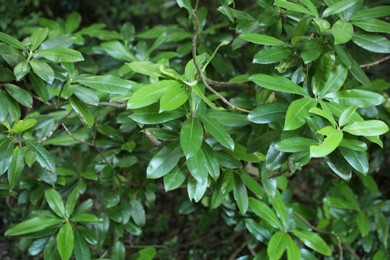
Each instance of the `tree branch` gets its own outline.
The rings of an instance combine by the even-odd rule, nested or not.
[[[192,37],[192,53],[194,64],[203,83],[208,90],[209,90],[219,98],[224,103],[230,107],[234,110],[236,110],[247,113],[250,113],[250,111],[242,108],[238,107],[231,103],[218,92],[216,91],[208,84],[207,79],[202,70],[197,60],[197,38],[199,34],[200,26],[199,20],[197,14],[197,9],[199,4],[199,0],[197,0],[195,6],[193,10],[193,15],[195,23],[195,29],[194,33]]]
[[[389,55],[387,56],[386,56],[380,59],[373,62],[360,65],[361,68],[366,68],[368,69],[373,66],[377,65],[386,61],[390,59],[390,55]]]
[[[122,109],[120,108],[125,108],[127,107],[127,103],[123,102],[125,103],[119,103],[103,102],[98,102],[100,103],[97,105],[101,106],[108,106],[117,108]]]
[[[246,88],[250,88],[250,85],[245,83],[241,83],[227,82],[216,81],[211,79],[206,78],[206,82],[211,85],[217,87],[223,88],[227,87],[227,88],[231,87]]]

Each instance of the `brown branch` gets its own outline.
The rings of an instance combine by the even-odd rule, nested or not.
[[[117,108],[122,109],[120,108],[125,108],[127,107],[127,103],[117,103],[103,102],[99,102],[99,104],[97,105],[102,106],[108,106]]]
[[[195,6],[193,10],[193,15],[195,23],[195,29],[194,33],[192,37],[192,53],[194,64],[202,81],[206,88],[218,97],[224,103],[230,107],[234,110],[236,110],[247,113],[250,113],[250,111],[242,108],[238,107],[231,103],[218,92],[216,91],[208,84],[207,79],[202,70],[199,64],[196,55],[197,57],[197,38],[199,34],[200,28],[200,23],[197,14],[197,9],[199,4],[199,0],[197,0]]]
[[[151,132],[146,129],[142,131],[144,132],[144,133],[151,142],[158,147],[161,147],[162,146],[162,142],[157,139]]]
[[[100,156],[104,161],[104,162],[112,168],[114,167],[108,162],[108,161],[102,152],[96,145],[95,143],[90,143],[79,139],[73,135],[70,131],[65,125],[63,122],[62,124],[61,124],[70,137],[77,142],[85,144],[94,148],[98,152]]]
[[[390,55],[389,55],[387,56],[386,56],[380,59],[373,62],[360,65],[361,68],[366,68],[368,69],[373,66],[377,65],[386,61],[390,59]]]
[[[230,260],[235,260],[237,255],[246,247],[247,243],[247,241],[244,241],[236,251],[234,252],[233,253],[229,259]]]
[[[250,88],[250,85],[246,83],[241,83],[229,82],[225,82],[217,81],[210,79],[206,78],[206,82],[211,85],[215,87],[226,88],[232,87],[245,88]]]

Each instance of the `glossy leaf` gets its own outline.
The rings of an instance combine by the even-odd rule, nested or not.
[[[353,135],[362,136],[374,136],[381,135],[389,131],[389,126],[382,121],[378,120],[368,120],[366,121],[356,121],[349,124],[342,129],[344,131],[349,133]]]
[[[182,88],[178,88],[174,87],[169,89],[161,96],[160,103],[160,111],[167,111],[174,110],[180,107],[188,100],[189,96],[187,90],[186,90]]]
[[[5,236],[17,236],[36,232],[52,227],[53,227],[61,223],[62,221],[61,219],[44,217],[36,217],[29,219],[20,223],[9,229],[5,232]]]
[[[164,188],[166,192],[176,189],[181,186],[184,182],[186,178],[186,174],[179,168],[181,167],[175,167],[175,168],[168,173],[169,174],[164,175],[163,179],[164,183]]]
[[[311,11],[308,10],[302,6],[294,3],[283,0],[275,0],[275,4],[278,6],[287,10],[299,13],[308,14],[312,14]]]
[[[386,38],[382,36],[365,33],[359,33],[355,32],[353,36],[352,41],[356,44],[362,48],[375,53],[390,53],[390,41]]]
[[[19,146],[15,148],[13,152],[13,156],[8,170],[8,177],[9,185],[11,190],[15,188],[19,182],[20,176],[23,170],[24,166],[24,153],[23,148]]]
[[[340,116],[339,119],[339,126],[341,127],[347,124],[351,119],[357,108],[357,106],[355,105],[351,105],[353,106],[350,106],[346,109],[343,112]]]
[[[318,142],[312,139],[301,137],[291,137],[283,140],[277,143],[276,142],[275,149],[279,151],[294,153],[297,152],[309,151],[310,147],[310,146],[319,144],[318,143]]]
[[[25,77],[25,75],[26,75],[30,72],[31,68],[28,62],[23,61],[19,63],[14,67],[14,73],[17,80],[18,81],[19,81]]]
[[[118,60],[131,61],[135,61],[136,59],[135,55],[127,48],[121,43],[118,41],[111,41],[109,42],[105,42],[101,44],[102,47],[109,55]]]
[[[307,7],[310,11],[313,16],[318,17],[319,15],[316,7],[311,0],[300,0],[300,2],[307,6]]]
[[[193,178],[191,178],[188,182],[187,186],[187,190],[190,201],[194,200],[195,202],[199,202],[202,198],[204,195],[207,189],[208,182],[206,180],[204,183],[200,183],[198,182]]]
[[[67,222],[60,229],[56,237],[57,244],[57,248],[62,260],[66,260],[70,259],[73,253],[74,243],[74,235],[73,230],[71,224]]]
[[[377,106],[383,103],[385,100],[383,96],[374,92],[365,90],[353,89],[351,90],[347,90],[339,91],[335,93],[331,93],[324,96],[324,98],[325,98],[337,101],[337,103],[344,105],[355,105],[359,107],[368,107]]]
[[[31,44],[30,49],[31,51],[35,51],[41,44],[46,38],[49,32],[50,31],[46,28],[39,28],[31,35],[30,40]]]
[[[181,128],[180,137],[180,144],[183,151],[187,159],[193,156],[198,152],[201,147],[203,139],[203,129],[199,120],[194,118],[191,118],[186,121],[183,124]]]
[[[176,144],[172,144],[162,148],[156,155],[155,154],[149,163],[149,164],[147,168],[147,177],[153,179],[159,178],[165,175],[171,171],[177,164],[182,154],[181,147]]]
[[[319,39],[311,39],[311,40],[305,43],[302,51],[300,55],[302,58],[305,64],[309,64],[308,63],[313,61],[320,57],[323,52],[324,52],[325,48],[323,41]]]
[[[0,41],[1,41],[10,45],[21,50],[25,50],[25,48],[24,44],[15,38],[5,33],[1,32],[0,33]]]
[[[330,126],[327,126],[316,132],[326,137],[320,145],[314,145],[310,147],[310,157],[318,158],[327,156],[329,154],[335,150],[339,145],[343,137],[343,132]]]
[[[268,104],[264,104],[257,107],[249,114],[247,118],[251,122],[259,124],[266,124],[272,122],[278,121],[284,118],[288,108],[288,105],[284,103],[272,103]]]
[[[323,239],[318,235],[316,233],[305,231],[292,230],[291,232],[301,240],[305,245],[314,250],[326,256],[331,256],[331,251],[329,247]]]
[[[310,109],[316,105],[316,103],[313,99],[305,97],[305,98],[298,99],[292,102],[289,107],[287,111],[284,128],[284,130],[294,130],[299,128],[305,124],[305,118],[310,116],[309,111]]]
[[[68,33],[73,33],[79,26],[81,22],[81,18],[82,19],[79,13],[75,12],[72,12],[66,17],[65,28]]]
[[[12,140],[8,138],[3,138],[0,142],[0,175],[1,175],[5,172],[6,172],[9,167],[13,157],[14,144]]]
[[[49,98],[49,94],[48,89],[45,82],[38,77],[38,76],[34,74],[30,74],[29,76],[31,83],[32,86],[37,95],[45,102],[47,102]]]
[[[36,75],[37,75],[43,80],[49,83],[50,84],[52,84],[54,80],[54,72],[52,68],[46,63],[42,61],[37,59],[34,59],[30,61],[30,66],[31,64],[32,69]]]
[[[200,149],[195,155],[187,159],[187,166],[192,176],[198,183],[202,184],[207,182],[208,174],[207,163],[206,158],[202,149]]]
[[[364,19],[366,20],[361,20],[352,22],[353,24],[354,25],[368,32],[381,33],[383,33],[390,34],[390,23],[377,19]]]
[[[253,198],[249,198],[249,209],[254,212],[254,213],[273,227],[276,228],[281,229],[283,228],[279,220],[273,210],[267,205],[263,202]]]
[[[19,103],[27,107],[32,107],[33,102],[31,94],[27,91],[13,84],[7,83],[3,85],[4,86],[9,95]]]
[[[206,144],[205,143],[202,147],[202,150],[204,154],[206,162],[206,166],[207,170],[212,178],[213,178],[216,182],[219,177],[220,173],[220,167],[219,162],[216,156],[215,157],[215,152]]]
[[[369,169],[369,165],[368,158],[366,153],[362,151],[357,151],[342,147],[339,148],[339,149],[341,153],[347,162],[357,171],[365,175],[368,173]]]
[[[340,13],[348,9],[354,5],[359,1],[357,0],[343,0],[333,4],[323,11],[322,17],[327,17],[331,15]]]
[[[249,33],[243,33],[238,37],[244,40],[252,43],[261,45],[278,46],[285,46],[288,44],[274,37],[267,35],[263,34]]]
[[[325,157],[325,160],[327,164],[336,175],[345,180],[350,180],[350,179],[352,175],[352,170],[349,164],[338,150],[337,150]]]
[[[80,231],[75,231],[74,238],[74,253],[76,260],[90,259],[91,258],[91,254],[88,243],[85,240]]]
[[[239,175],[235,175],[235,185],[233,189],[233,195],[236,202],[238,206],[239,210],[241,214],[245,214],[247,212],[248,208],[248,196],[246,187],[244,183],[238,176]]]
[[[369,19],[382,17],[389,16],[390,14],[390,6],[378,6],[372,8],[362,9],[355,13],[349,18],[352,20],[364,20]]]
[[[279,62],[286,58],[292,54],[291,50],[289,48],[277,47],[273,47],[269,48],[266,48],[258,52],[255,56],[253,60],[253,63],[262,64],[270,64]]]
[[[128,92],[132,87],[131,83],[128,81],[115,76],[109,75],[105,75],[103,76],[81,76],[77,77],[77,81],[83,85],[87,86],[102,92],[112,94],[127,94]]]
[[[66,218],[65,217],[65,208],[61,195],[55,190],[53,189],[49,189],[45,191],[45,197],[51,209],[60,217]]]
[[[338,20],[337,22],[333,24],[332,29],[331,31],[335,39],[335,43],[337,44],[341,44],[346,43],[352,39],[353,33],[353,25],[347,22],[341,21],[343,20]]]
[[[95,121],[95,119],[93,115],[86,105],[79,99],[75,96],[71,96],[69,100],[72,107],[79,117],[82,123],[88,127],[91,128],[93,125]]]
[[[56,47],[58,48],[54,48],[39,50],[37,52],[38,54],[47,59],[54,62],[79,62],[84,60],[84,59],[81,53],[77,51],[72,49],[62,48]]]
[[[37,124],[37,120],[33,118],[29,118],[22,120],[18,120],[12,127],[10,131],[12,133],[21,133],[33,127]]]
[[[326,84],[326,83],[329,79],[331,73],[333,69],[333,67],[335,63],[335,55],[333,51],[325,53],[321,57],[319,63],[316,68],[315,72],[312,79],[312,83],[313,93],[317,95]]]
[[[241,180],[242,180],[247,188],[256,195],[260,198],[262,198],[264,195],[264,190],[260,184],[251,176],[245,171],[241,169],[240,170],[239,172],[240,176]]]
[[[298,246],[295,242],[291,237],[290,235],[287,235],[288,239],[287,244],[287,259],[290,260],[301,259],[301,254],[300,250]]]
[[[207,132],[216,139],[219,143],[225,147],[230,150],[234,150],[234,141],[226,130],[221,124],[214,120],[210,119],[206,114],[202,114],[201,113],[200,118]]]
[[[277,260],[281,258],[286,249],[288,241],[288,235],[283,231],[279,231],[274,234],[273,235],[270,240],[267,249],[267,253],[270,259],[274,259]]]
[[[261,87],[275,91],[283,92],[305,96],[307,96],[308,95],[304,89],[291,81],[291,80],[288,79],[280,76],[274,76],[263,74],[256,74],[252,76],[249,79]]]
[[[55,162],[51,154],[40,144],[32,140],[26,139],[24,141],[27,145],[29,149],[36,157],[36,159],[41,166],[42,167],[52,172],[54,172],[56,168],[55,167]]]

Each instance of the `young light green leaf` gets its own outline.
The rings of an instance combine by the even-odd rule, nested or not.
[[[284,130],[294,130],[299,128],[305,124],[305,118],[310,116],[309,111],[312,107],[316,106],[316,102],[313,98],[303,97],[305,98],[298,99],[293,101],[290,105],[287,111],[286,116],[284,128]]]
[[[275,0],[275,4],[278,6],[283,8],[287,10],[299,13],[307,14],[311,15],[312,14],[311,11],[308,10],[302,6],[294,3],[288,2],[284,0]]]
[[[181,147],[176,144],[171,144],[169,145],[164,147],[155,155],[153,157],[149,163],[148,167],[147,168],[147,177],[153,179],[159,178],[165,175],[171,171],[177,164],[182,154]]]
[[[292,230],[291,232],[301,240],[305,245],[314,250],[326,256],[331,256],[331,251],[329,247],[323,239],[315,233],[311,232],[305,231]]]
[[[65,28],[67,33],[73,33],[79,26],[81,22],[81,17],[79,13],[77,12],[71,12],[66,18],[65,24]]]
[[[251,122],[259,124],[265,124],[283,119],[287,111],[288,107],[289,106],[285,103],[271,103],[267,104],[263,104],[255,108],[252,112],[248,114],[248,120]]]
[[[337,101],[337,103],[344,105],[355,105],[359,107],[369,107],[381,105],[385,100],[383,96],[374,92],[365,90],[355,89],[350,89],[352,90],[347,90],[339,91],[335,93],[330,93],[324,96],[324,98],[333,100]]]
[[[51,61],[56,62],[79,62],[84,60],[84,59],[81,53],[75,50],[71,49],[57,47],[57,48],[46,49],[42,50],[38,50],[37,53],[38,54]]]
[[[77,77],[77,81],[81,84],[92,88],[105,93],[114,94],[127,94],[128,92],[132,87],[132,86],[131,82],[112,75],[96,76],[91,76],[83,75]]]
[[[267,205],[263,202],[259,200],[253,198],[249,198],[249,209],[254,212],[254,213],[273,227],[279,229],[283,229],[282,225],[273,210]]]
[[[362,9],[355,13],[349,18],[352,20],[363,20],[370,19],[374,18],[385,17],[390,15],[390,6],[378,6],[372,8]]]
[[[207,163],[206,158],[204,154],[202,149],[199,149],[197,153],[193,156],[187,159],[187,166],[193,178],[200,184],[207,183],[208,176]]]
[[[143,86],[133,93],[130,98],[128,102],[127,109],[135,109],[144,107],[154,103],[158,101],[162,95],[172,88],[179,88],[182,84],[174,80],[163,80],[156,83]]]
[[[184,89],[179,87],[172,87],[165,91],[161,97],[160,102],[160,111],[167,111],[174,110],[180,107],[188,100],[189,96],[187,90]]]
[[[287,244],[287,259],[290,260],[301,259],[301,254],[300,250],[298,246],[295,242],[290,235],[287,234],[288,239]]]
[[[63,221],[60,219],[44,217],[35,217],[24,221],[9,229],[5,232],[5,236],[16,236],[37,232],[55,226],[61,223]]]
[[[330,126],[325,126],[327,127],[322,128],[318,133],[326,137],[323,142],[319,145],[314,145],[310,146],[310,157],[315,158],[325,157],[326,156],[335,150],[339,145],[343,137],[343,132]]]
[[[176,189],[181,185],[182,185],[186,178],[186,174],[182,171],[180,167],[176,166],[178,167],[176,167],[163,177],[164,184],[164,188],[166,192]]]
[[[327,17],[331,15],[340,13],[348,9],[354,5],[359,1],[357,0],[343,0],[333,4],[326,9],[324,11],[322,15],[323,18]]]
[[[297,152],[305,152],[310,150],[310,146],[317,145],[318,145],[318,142],[312,139],[301,137],[291,137],[283,140],[277,143],[276,142],[275,149],[279,151],[294,153]]]
[[[360,232],[363,238],[364,237],[369,234],[370,230],[370,222],[368,218],[365,213],[361,212],[359,212],[357,218],[356,217],[356,222],[360,231]]]
[[[46,28],[40,28],[34,32],[31,36],[29,40],[31,42],[30,51],[35,51],[41,44],[46,38],[48,34],[49,30]]]
[[[22,147],[17,146],[14,150],[13,152],[13,156],[8,170],[8,176],[9,186],[11,190],[15,188],[17,185],[19,181],[22,170],[23,172],[24,164],[24,151]]]
[[[112,41],[110,42],[105,42],[101,44],[101,46],[109,55],[118,60],[130,61],[134,61],[137,60],[134,54],[127,48],[121,43],[118,41]]]
[[[180,133],[180,144],[183,151],[187,159],[193,156],[198,152],[202,145],[203,137],[203,129],[201,124],[198,119],[193,118],[189,118],[191,119],[186,120],[182,125]]]
[[[353,33],[353,25],[347,22],[341,21],[343,20],[338,20],[337,22],[333,24],[331,31],[335,39],[335,44],[341,44],[346,43],[352,39]]]
[[[362,48],[375,53],[390,53],[390,42],[387,38],[383,36],[365,33],[361,33],[355,32],[352,39],[353,42]]]
[[[270,64],[279,62],[286,58],[292,54],[291,50],[289,48],[281,47],[270,47],[272,48],[267,48],[263,49],[256,54],[253,60],[253,63],[262,64]]]
[[[378,120],[368,120],[366,121],[355,121],[350,124],[349,124],[342,129],[344,131],[353,135],[362,136],[369,136],[367,137],[381,135],[389,131],[389,126],[382,121]]]
[[[15,38],[9,35],[2,32],[0,32],[0,41],[1,41],[12,46],[16,48],[24,51],[25,49],[25,48],[24,44]]]
[[[277,260],[281,258],[286,249],[288,241],[288,235],[283,231],[279,231],[272,235],[267,248],[267,253],[269,258],[273,260]]]
[[[318,12],[316,7],[311,0],[300,0],[300,2],[307,6],[307,7],[310,11],[312,15],[318,18],[319,16]]]
[[[263,74],[254,74],[256,75],[252,75],[249,79],[261,87],[275,91],[283,92],[305,96],[309,96],[308,95],[305,90],[301,87],[294,83],[290,80],[286,78],[279,76],[274,76]]]
[[[73,253],[74,243],[74,236],[73,229],[70,223],[66,222],[60,229],[56,237],[57,244],[57,248],[62,260],[69,260],[71,257]]]
[[[240,213],[243,215],[247,212],[248,208],[248,196],[246,187],[244,183],[239,177],[238,175],[235,175],[235,185],[233,191],[234,198],[238,206]]]
[[[23,61],[19,63],[14,67],[14,74],[17,81],[20,81],[23,77],[24,79],[25,75],[29,73],[31,69],[29,63],[25,61]]]
[[[368,32],[381,33],[383,33],[390,34],[390,23],[377,19],[364,19],[366,20],[361,20],[352,22],[352,24]]]
[[[37,120],[33,118],[29,118],[22,120],[18,120],[12,127],[10,131],[10,133],[21,133],[31,128],[37,124]]]
[[[311,113],[322,117],[328,121],[332,126],[332,127],[336,127],[336,122],[332,114],[328,110],[324,109],[323,110],[319,108],[315,107],[313,107],[308,111]]]
[[[24,141],[28,147],[31,152],[36,156],[36,159],[41,166],[42,167],[52,172],[55,172],[56,168],[55,167],[55,162],[52,156],[42,145],[38,143],[33,140],[27,139],[24,140]]]
[[[95,119],[93,115],[86,105],[75,96],[73,96],[75,95],[71,96],[69,100],[71,104],[72,107],[79,117],[82,123],[88,127],[91,128],[93,125],[95,121]]]
[[[161,64],[156,64],[149,61],[134,61],[130,63],[126,63],[127,66],[133,71],[137,73],[138,73],[152,77],[158,77],[162,76],[162,74],[160,70]]]
[[[204,125],[204,126],[208,133],[216,139],[219,143],[225,147],[230,150],[234,150],[234,141],[231,137],[227,131],[221,124],[214,120],[210,118],[205,114],[201,114],[200,117],[201,120]]]
[[[77,200],[79,196],[79,188],[77,185],[68,196],[66,203],[65,208],[66,217],[69,218],[72,214],[74,209],[77,202]]]
[[[347,162],[357,171],[365,175],[368,173],[369,169],[369,165],[368,158],[366,152],[362,151],[357,151],[343,147],[339,147],[339,149],[341,153]]]
[[[319,95],[317,96],[322,97],[329,93],[334,93],[338,91],[342,86],[344,83],[346,79],[348,74],[348,70],[342,65],[338,65],[335,69],[335,70],[331,72],[329,77],[323,87],[319,89]]]
[[[50,84],[52,84],[54,80],[54,72],[53,70],[47,63],[37,59],[32,59],[30,62],[32,69],[35,73],[37,75],[43,80],[49,83]]]
[[[27,107],[32,107],[33,102],[31,94],[27,91],[15,85],[10,83],[5,83],[4,86],[9,95],[19,103]]]
[[[47,189],[45,192],[45,197],[50,207],[59,217],[64,218],[66,217],[65,213],[65,209],[63,201],[61,195],[55,190],[51,188],[52,189]]]
[[[339,119],[339,126],[341,127],[347,124],[351,119],[357,108],[357,106],[355,105],[351,105],[353,106],[350,106],[346,109],[343,112],[340,116]]]
[[[287,46],[288,44],[276,38],[265,34],[249,33],[244,33],[240,35],[239,38],[252,43],[261,45],[278,46]]]

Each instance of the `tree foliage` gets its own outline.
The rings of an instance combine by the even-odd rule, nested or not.
[[[134,23],[110,24],[120,29],[107,29],[103,23],[81,24],[84,17],[74,11],[62,19],[48,19],[37,15],[29,29],[0,33],[0,186],[5,237],[18,236],[19,254],[39,255],[46,259],[88,259],[95,258],[126,259],[180,258],[180,246],[186,248],[188,257],[279,259],[342,259],[346,256],[385,259],[388,255],[390,203],[388,187],[381,185],[378,175],[389,151],[388,139],[380,137],[388,132],[389,108],[387,75],[370,67],[379,66],[389,58],[382,55],[390,52],[389,25],[386,21],[390,7],[357,0],[254,1],[249,3],[229,0],[212,3],[178,1],[149,1],[140,12],[136,6],[123,8],[136,16],[138,11],[148,21],[155,15],[157,24]],[[183,225],[195,241],[185,246],[169,217],[177,213],[198,219],[202,232],[218,224],[222,227],[221,236],[242,236],[240,245],[197,246],[197,226]],[[218,252],[217,247],[226,248],[227,252]],[[177,235],[166,235],[170,229]]]

